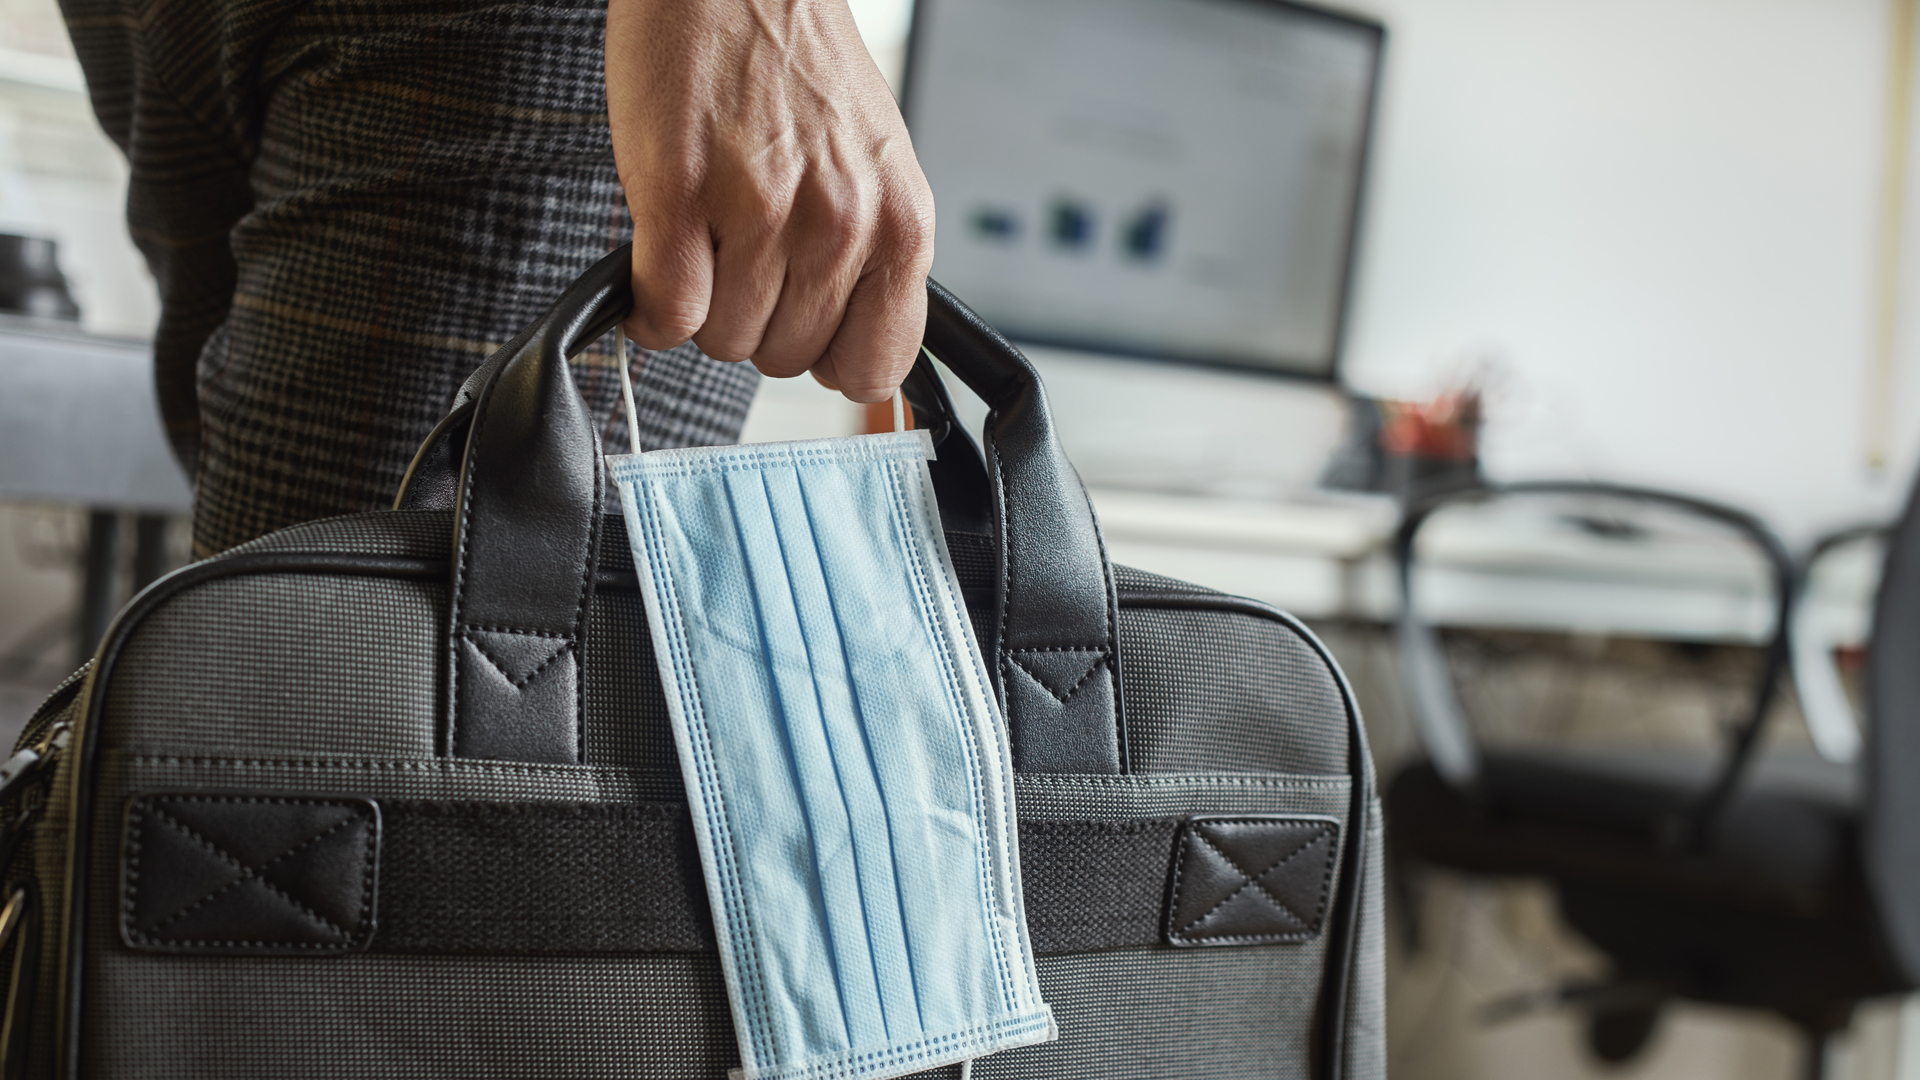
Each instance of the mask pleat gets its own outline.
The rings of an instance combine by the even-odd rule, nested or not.
[[[1052,1018],[1040,998],[1018,906],[1009,763],[1003,728],[944,553],[925,462],[926,437],[918,433],[804,444],[669,451],[616,460],[686,776],[740,1041],[745,1080],[878,1080],[1053,1036]]]
[[[829,746],[808,643],[767,490],[760,473],[740,471],[727,474],[726,486],[749,579],[765,668],[770,675],[768,709],[780,732],[786,760],[761,762],[758,767],[785,775],[761,777],[768,789],[782,788],[784,811],[779,827],[796,842],[778,849],[792,864],[749,867],[749,875],[766,887],[769,901],[787,906],[791,919],[811,919],[830,940],[825,960],[838,990],[839,1040],[847,1048],[886,1041],[871,965],[837,962],[837,958],[861,956],[867,939],[853,850],[853,826]],[[777,970],[786,960],[784,941],[812,934],[775,934],[767,957]],[[811,882],[811,896],[796,904],[790,883],[794,877]],[[823,1038],[824,1015],[806,1019],[810,1039]],[[740,715],[735,722],[751,723],[755,720]]]
[[[736,665],[723,665],[725,651],[713,646],[726,638],[708,612],[718,612],[733,590],[709,588],[702,564],[703,542],[710,542],[714,523],[733,519],[723,490],[687,482],[685,477],[665,475],[635,481],[647,487],[646,497],[627,500],[625,509],[638,560],[649,566],[650,607],[672,610],[674,618],[649,622],[676,686],[683,689],[682,710],[688,722],[676,725],[691,800],[706,807],[696,811],[695,828],[710,859],[708,871],[709,893],[723,905],[715,920],[728,927],[722,949],[730,1000],[738,1023],[743,1064],[750,1066],[790,1058],[792,1049],[806,1045],[794,1037],[788,1017],[777,1022],[765,975],[759,939],[763,932],[748,915],[749,889],[743,852],[735,838],[736,815],[728,812],[720,776],[737,770],[724,769],[713,735],[725,728],[713,722],[693,674],[709,664],[731,675]],[[756,969],[750,977],[735,973],[740,966]],[[731,531],[720,534],[731,545]]]
[[[852,841],[859,888],[855,899],[864,915],[870,964],[887,1039],[897,1041],[917,1036],[922,1030],[907,947],[905,919],[893,854],[895,845],[876,766],[875,752],[862,705],[854,696],[850,667],[858,647],[850,647],[848,634],[875,614],[867,604],[846,612],[837,607],[825,571],[826,552],[848,541],[844,536],[822,536],[811,515],[805,491],[806,470],[781,470],[764,473],[769,498],[783,527],[779,533],[805,635],[817,674],[816,691],[836,774],[853,828]]]
[[[973,981],[947,978],[915,980],[922,1030],[937,1034],[985,1011],[998,1011],[1001,1002],[986,958],[978,956],[986,916],[977,889],[954,887],[953,866],[979,865],[978,796],[971,782],[973,767],[967,734],[953,719],[954,704],[944,692],[928,693],[952,683],[929,640],[921,592],[906,554],[919,546],[905,547],[888,463],[875,462],[862,469],[803,470],[808,501],[846,515],[845,507],[857,508],[852,521],[837,520],[834,513],[809,513],[816,532],[832,535],[819,545],[831,594],[855,597],[871,591],[871,581],[884,580],[886,600],[842,620],[852,684],[859,698],[894,841],[894,868],[901,892],[912,898],[916,917],[907,924],[909,970],[979,973]],[[956,934],[951,927],[980,926],[981,932]],[[885,530],[870,527],[873,522],[887,522]]]

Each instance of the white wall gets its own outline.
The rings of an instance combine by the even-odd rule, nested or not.
[[[1904,318],[1895,395],[1896,466],[1878,477],[1866,467],[1865,426],[1889,0],[1357,0],[1391,32],[1346,371],[1357,390],[1423,396],[1484,362],[1496,373],[1487,459],[1495,476],[1588,475],[1685,487],[1751,504],[1796,534],[1889,511],[1900,502],[1920,441],[1920,318]],[[890,57],[906,0],[862,0],[856,6],[879,54]],[[1913,245],[1905,308],[1920,315],[1920,244]],[[1915,192],[1909,232],[1920,232],[1920,189]]]
[[[1902,492],[1920,436],[1920,321],[1907,317],[1899,352],[1896,469],[1877,479],[1867,470],[1864,443],[1888,14],[1885,0],[1375,0],[1367,5],[1392,31],[1348,368],[1357,388],[1416,394],[1489,354],[1501,373],[1487,456],[1496,476],[1581,473],[1688,487],[1745,501],[1796,531],[1887,510]],[[1920,265],[1903,289],[1908,311],[1920,311]]]

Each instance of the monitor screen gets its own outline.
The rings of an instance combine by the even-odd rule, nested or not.
[[[1383,29],[1379,25],[1275,0],[917,0],[903,99],[909,129],[938,206],[934,276],[1010,337],[1033,343],[1256,368],[1325,379],[1335,375]]]

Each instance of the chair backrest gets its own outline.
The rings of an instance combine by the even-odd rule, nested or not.
[[[1802,558],[1791,632],[1791,667],[1795,688],[1812,743],[1821,756],[1834,763],[1855,763],[1862,747],[1864,725],[1848,695],[1835,653],[1839,646],[1859,643],[1853,627],[1839,628],[1818,600],[1818,572],[1851,550],[1883,545],[1892,528],[1884,523],[1856,525],[1827,534],[1816,541]]]
[[[1711,785],[1702,792],[1690,832],[1699,839],[1739,782],[1757,746],[1787,660],[1788,637],[1797,573],[1793,560],[1775,533],[1751,514],[1711,501],[1664,490],[1582,481],[1544,480],[1446,491],[1408,502],[1394,542],[1400,602],[1394,637],[1417,731],[1436,771],[1457,789],[1470,790],[1478,783],[1479,756],[1457,700],[1437,634],[1414,603],[1413,577],[1417,535],[1441,508],[1467,501],[1520,496],[1588,496],[1647,504],[1713,523],[1749,544],[1765,563],[1773,590],[1772,614],[1765,636],[1767,656],[1744,722],[1735,728],[1724,760]]]
[[[1920,486],[1916,488],[1888,542],[1868,649],[1868,706],[1862,848],[1868,882],[1883,930],[1885,945],[1911,985],[1920,984]]]

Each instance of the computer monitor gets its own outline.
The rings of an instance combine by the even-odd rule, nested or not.
[[[917,0],[901,103],[938,207],[934,276],[1015,341],[1239,367],[1331,380],[1336,374],[1384,29],[1378,23],[1276,0]]]

